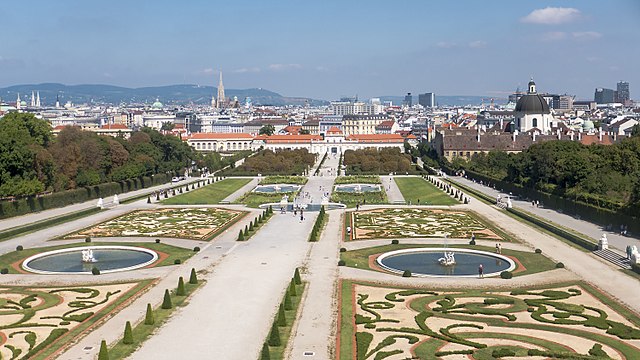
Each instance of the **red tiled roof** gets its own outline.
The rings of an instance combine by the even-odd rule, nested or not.
[[[195,133],[191,135],[190,139],[199,140],[206,140],[227,139],[241,139],[248,140],[253,139],[252,135],[245,133]]]
[[[276,135],[266,136],[262,135],[254,138],[258,140],[263,140],[268,143],[308,143],[314,141],[321,141],[322,137],[318,135],[305,134],[303,135]]]
[[[610,135],[604,134],[603,133],[602,140],[603,141],[600,141],[599,136],[599,134],[584,134],[581,139],[580,142],[584,145],[598,144],[605,145],[609,145],[613,144],[613,139]]]
[[[327,130],[327,134],[339,134],[344,133],[338,128],[339,127],[333,126]]]

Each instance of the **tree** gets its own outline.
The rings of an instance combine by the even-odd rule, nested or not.
[[[302,283],[299,270],[300,269],[296,268],[294,274],[294,280],[296,285],[298,285],[302,284]],[[324,207],[321,208],[324,209]]]
[[[631,134],[632,137],[639,137],[640,135],[640,124],[637,124],[632,127]]]
[[[267,125],[265,125],[260,128],[259,133],[261,135],[265,135],[270,136],[274,134],[275,132],[275,128],[273,125],[269,124]]]
[[[150,303],[147,304],[145,319],[144,322],[145,325],[153,325],[155,322],[153,310]]]
[[[270,354],[268,345],[265,341],[261,350],[260,360],[270,360]]]
[[[127,321],[125,327],[123,340],[123,344],[133,344],[134,340],[133,338],[132,329],[130,321]]]
[[[284,309],[283,304],[280,304],[277,317],[277,322],[278,326],[283,327],[287,325],[286,322],[286,318]]]

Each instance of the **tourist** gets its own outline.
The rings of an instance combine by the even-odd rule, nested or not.
[[[356,205],[356,211],[360,210],[359,209],[359,205],[360,206],[358,202]]]
[[[483,274],[483,266],[484,265],[480,264],[478,270],[478,274],[479,278],[483,278],[484,277]]]
[[[499,253],[499,245],[497,242],[495,245],[495,249],[497,250],[495,250],[498,255]]]
[[[501,243],[498,243],[498,254],[501,254]]]
[[[471,241],[475,242],[475,234],[473,233],[472,232]]]
[[[352,234],[351,233],[351,227],[349,226],[347,226],[346,230],[348,235]]]

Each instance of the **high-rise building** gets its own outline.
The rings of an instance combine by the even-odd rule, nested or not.
[[[630,100],[630,98],[629,83],[625,81],[619,81],[617,84],[617,93],[618,97],[617,101],[624,104]]]
[[[433,107],[435,106],[435,94],[431,92],[427,93],[421,94],[419,94],[418,99],[418,103],[422,106],[426,108]]]
[[[412,94],[409,92],[404,98],[403,105],[409,107],[413,106],[412,105]]]
[[[603,88],[596,88],[595,91],[594,97],[594,101],[599,104],[604,104],[615,103],[617,100],[617,91],[611,89]]]

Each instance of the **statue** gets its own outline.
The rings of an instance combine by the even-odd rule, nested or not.
[[[89,248],[87,249],[82,250],[82,262],[85,263],[94,263],[98,261],[94,257],[92,249]]]
[[[630,254],[631,252],[629,259],[631,264],[640,264],[640,253],[636,245],[632,245],[630,248]]]
[[[507,208],[511,208],[513,207],[512,204],[511,197],[507,197]]]
[[[608,240],[605,232],[599,240],[598,243],[598,247],[600,250],[604,250],[608,249]]]
[[[101,209],[103,209],[104,203],[103,198],[99,198],[97,202],[97,207]]]
[[[454,253],[451,251],[445,251],[444,253],[444,257],[438,259],[440,265],[447,266],[455,265],[456,263],[454,256]]]
[[[113,198],[113,203],[115,206],[119,205],[119,199],[116,193]]]

